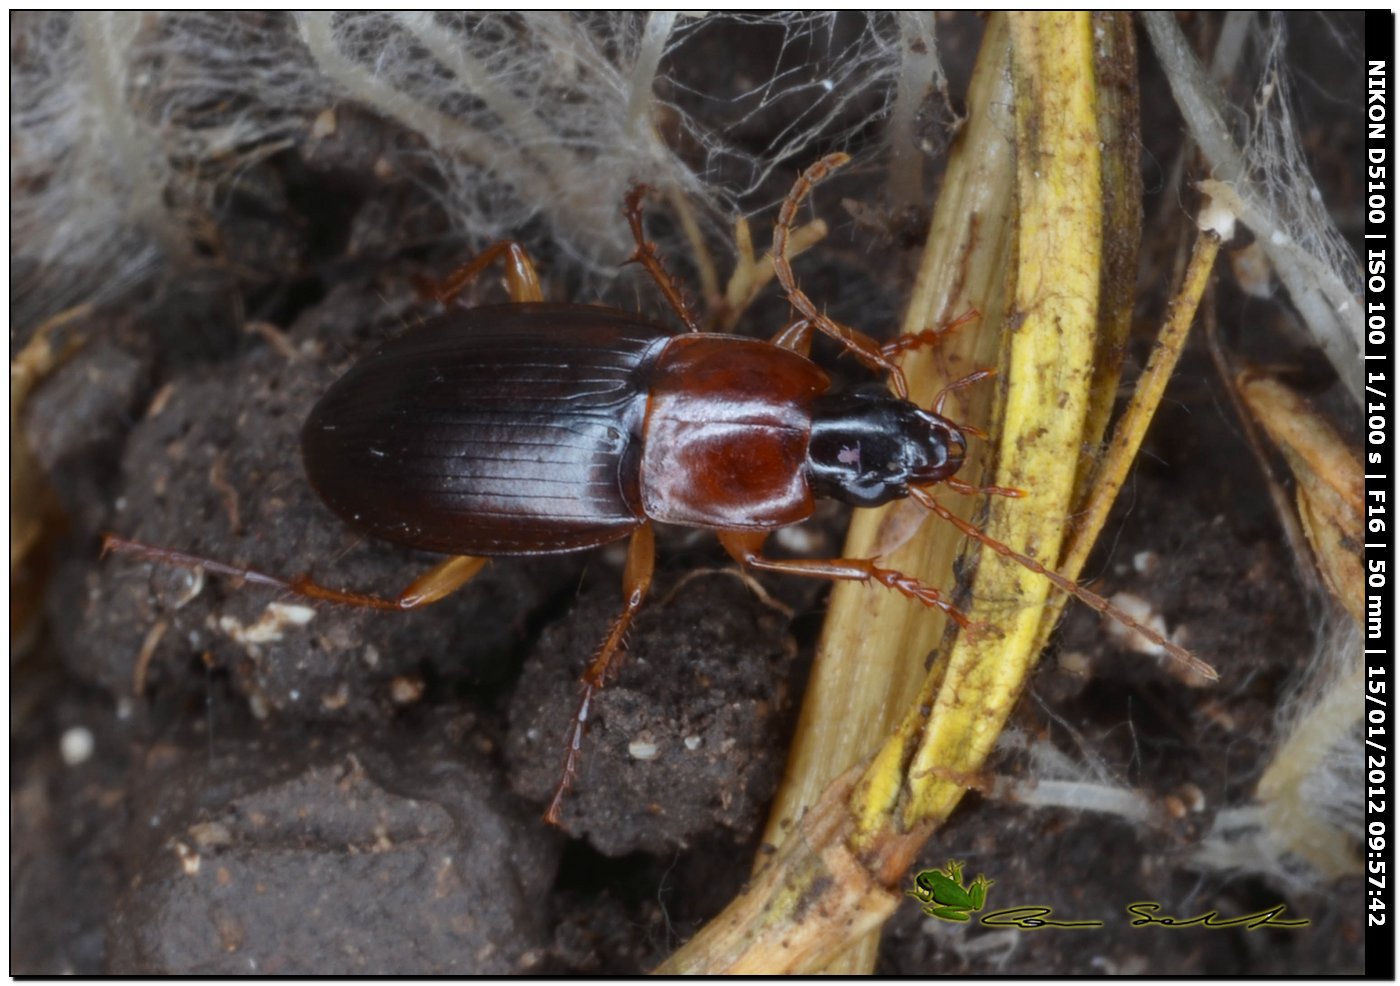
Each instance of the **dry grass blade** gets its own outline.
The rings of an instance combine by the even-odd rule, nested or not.
[[[1170,305],[1168,320],[1157,340],[1147,367],[1138,381],[1128,406],[1116,427],[1105,456],[1093,472],[1087,501],[1079,514],[1077,525],[1059,566],[1059,572],[1070,578],[1078,577],[1123,485],[1165,391],[1166,385],[1184,349],[1190,327],[1219,252],[1221,239],[1212,229],[1204,229],[1197,239],[1180,289]],[[1050,600],[1051,612],[1058,616],[1066,603],[1066,596]],[[1047,641],[1056,621],[1050,620],[1042,627],[1041,646]],[[1202,674],[1202,665],[1193,669],[1198,677],[1214,679],[1214,670]]]
[[[61,521],[61,515],[40,462],[24,436],[23,411],[33,389],[74,354],[85,343],[82,334],[69,331],[72,325],[80,324],[93,312],[91,304],[82,304],[61,312],[40,325],[11,362],[10,487],[11,644],[23,638],[37,612],[45,576],[33,562],[47,534]]]
[[[1337,600],[1360,626],[1364,621],[1362,602],[1365,592],[1362,569],[1364,473],[1360,462],[1348,450],[1346,442],[1305,400],[1277,381],[1247,370],[1237,377],[1237,388],[1247,407],[1282,452],[1297,482],[1297,509],[1308,540],[1316,556],[1318,567]]]
[[[29,340],[12,361],[10,369],[11,437],[10,518],[11,576],[41,536],[49,500],[42,472],[23,435],[21,426],[24,407],[35,387],[73,354],[84,343],[80,335],[55,343],[52,337],[91,315],[92,305],[84,304],[67,310],[48,320],[36,329]]]
[[[837,590],[796,752],[770,838],[779,837],[782,846],[748,891],[661,968],[660,972],[815,971],[856,945],[898,902],[891,892],[933,828],[943,820],[974,779],[1033,667],[1050,584],[1022,567],[984,558],[973,586],[972,620],[997,625],[1001,636],[959,637],[925,677],[920,660],[942,629],[935,622],[910,635],[903,618],[870,592]],[[987,280],[983,321],[1005,338],[995,483],[1032,489],[1027,499],[993,502],[985,528],[990,535],[1053,564],[1070,514],[1099,350],[1100,245],[1104,227],[1095,78],[1095,32],[1131,30],[1123,17],[1096,25],[1088,15],[1034,15],[992,18],[979,67],[1003,78],[1008,27],[1014,88],[1018,234],[1000,249],[1014,257],[1014,307],[1005,313],[993,281]],[[905,720],[853,786],[841,768],[870,748],[871,735],[846,725],[869,717],[882,724],[907,709]],[[899,553],[899,564],[936,582],[940,569],[929,562],[938,551],[920,535]],[[849,553],[879,541],[880,517],[853,523]],[[924,276],[913,310],[935,311],[936,281]],[[851,656],[872,649],[892,648],[897,660],[873,653],[874,670]],[[997,241],[1005,228],[982,228],[968,233]],[[924,676],[915,701],[908,702],[909,681]],[[944,271],[960,289],[957,261]]]
[[[1018,235],[1015,298],[1002,357],[1003,396],[993,483],[1029,491],[1023,499],[991,498],[985,532],[1010,547],[1054,565],[1073,503],[1079,449],[1090,402],[1097,337],[1103,212],[1092,27],[1089,16],[1011,16],[1017,137]],[[931,676],[917,706],[870,773],[872,797],[861,806],[863,840],[880,853],[885,873],[904,869],[906,847],[889,836],[942,823],[984,762],[1034,663],[1051,586],[1043,577],[983,553],[972,589],[971,619],[996,627],[996,635],[960,636],[949,653],[944,674]],[[902,784],[892,790],[882,777],[896,762],[902,766]],[[876,848],[887,839],[895,853]]]
[[[1015,155],[1008,138],[1014,129],[1007,64],[1009,52],[1004,18],[991,20],[969,95],[969,120],[949,164],[901,330],[913,333],[945,322],[972,308],[981,313],[979,320],[952,333],[935,352],[913,352],[904,364],[914,400],[926,406],[943,383],[977,366],[994,364],[1004,311],[1005,270],[1013,250]],[[916,698],[925,674],[925,659],[945,635],[945,616],[893,593],[877,593],[862,585],[835,585],[786,773],[772,811],[764,840],[778,845],[833,779],[870,756],[885,741]],[[854,514],[843,554],[849,557],[881,556],[894,568],[927,574],[933,584],[951,584],[953,559],[965,540],[948,526],[930,521],[910,539],[898,530],[910,516],[907,503]],[[870,935],[828,971],[871,972],[878,935]],[[972,422],[986,422],[993,386],[973,391],[958,408]],[[967,512],[976,504],[961,497],[957,509]]]

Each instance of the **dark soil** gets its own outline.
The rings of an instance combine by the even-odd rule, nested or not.
[[[822,585],[763,578],[764,599],[741,580],[708,534],[661,530],[657,579],[618,680],[593,702],[581,769],[558,830],[539,821],[556,781],[578,696],[576,680],[620,605],[621,551],[495,561],[462,592],[426,610],[392,615],[303,602],[224,577],[98,554],[103,530],[276,574],[393,595],[435,558],[360,537],[322,507],[302,477],[298,429],[318,395],[357,358],[422,314],[412,279],[450,269],[462,251],[417,249],[450,238],[430,184],[414,174],[377,175],[377,150],[408,138],[374,115],[344,107],[340,138],[267,156],[247,182],[278,194],[228,197],[218,218],[228,249],[222,269],[170,273],[160,288],[113,300],[78,327],[90,340],[31,400],[23,425],[66,518],[31,571],[42,602],[11,614],[28,635],[11,643],[11,971],[16,974],[635,973],[654,966],[725,905],[746,880],[782,769],[826,593]],[[1093,613],[1073,607],[1014,719],[1017,728],[1092,759],[1155,799],[1199,791],[1188,810],[1150,827],[970,796],[925,853],[926,869],[956,858],[993,879],[997,902],[1051,905],[1057,917],[1108,921],[1095,932],[1000,932],[926,919],[911,900],[887,925],[878,969],[885,973],[1270,974],[1360,971],[1361,914],[1348,881],[1301,891],[1194,867],[1188,854],[1220,807],[1248,802],[1272,738],[1275,710],[1311,649],[1313,614],[1221,385],[1202,348],[1188,353],[1087,578],[1101,591],[1147,597],[1222,673],[1222,687],[1207,690],[1120,648]],[[844,226],[805,262],[803,278],[830,286],[832,312],[858,325],[888,324],[916,237]],[[1279,364],[1316,365],[1278,307],[1245,300],[1222,275],[1216,303],[1232,349]],[[1280,903],[1313,922],[1305,932],[1129,929],[1121,908],[1134,899],[1158,900],[1167,914],[1242,913]],[[1184,212],[1147,203],[1150,278],[1130,365],[1145,355]],[[696,92],[732,60],[770,72],[768,42],[734,26],[702,41],[726,57],[686,69]],[[939,26],[960,38],[948,67],[957,94],[975,53],[978,24],[969,16]],[[568,298],[579,274],[525,232],[555,298]],[[644,281],[627,276],[600,301],[660,313]],[[844,517],[822,512],[812,555],[836,552]],[[753,112],[733,139],[761,145],[782,122]],[[1173,134],[1148,130],[1148,170],[1170,166]],[[1146,71],[1143,104],[1175,121],[1160,80]],[[1344,120],[1328,120],[1312,143],[1335,146],[1356,139]],[[59,738],[91,733],[92,755],[64,761]],[[755,309],[755,335],[785,316],[773,299]],[[1325,169],[1317,177],[1326,198],[1353,179]],[[803,161],[775,169],[770,205]],[[1012,776],[1025,767],[1010,754],[991,769]],[[1331,378],[1322,370],[1312,391],[1326,405]],[[826,204],[862,191],[857,178]],[[12,352],[34,326],[15,327]]]

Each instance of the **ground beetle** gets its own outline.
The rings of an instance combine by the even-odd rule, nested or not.
[[[956,479],[969,433],[940,414],[947,394],[993,374],[981,369],[945,387],[927,411],[910,402],[897,358],[905,350],[937,341],[937,330],[883,344],[824,315],[796,285],[786,254],[795,211],[814,185],[848,158],[836,153],[807,168],[783,203],[774,234],[773,267],[798,317],[769,342],[702,332],[641,228],[641,186],[629,193],[625,212],[637,243],[635,254],[690,330],[680,335],[637,315],[598,306],[545,303],[533,265],[517,242],[495,243],[432,290],[447,305],[490,263],[503,261],[512,304],[454,310],[382,345],[340,379],[312,410],[301,435],[309,482],[343,520],[378,538],[451,556],[392,599],[330,589],[304,576],[290,580],[108,535],[103,548],[234,576],[320,600],[378,609],[409,609],[439,600],[465,584],[490,557],[573,552],[630,537],[622,608],[585,672],[560,780],[545,818],[555,824],[576,768],[591,698],[617,670],[624,635],[647,594],[653,568],[652,520],[715,530],[727,553],[748,567],[832,580],[874,581],[942,611],[965,628],[968,621],[936,588],[865,559],[778,560],[761,553],[769,532],[808,519],[819,496],[867,508],[910,495],[967,534],[1031,569],[1186,661],[1195,659],[1094,594],[981,532],[934,501],[927,490],[940,482],[956,492],[1018,496],[1017,489],[971,486]],[[889,382],[831,394],[828,375],[807,358],[814,331],[831,335],[866,366],[888,374]]]

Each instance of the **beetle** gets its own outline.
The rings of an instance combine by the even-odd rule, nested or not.
[[[936,502],[928,490],[939,483],[959,493],[1020,496],[1018,489],[970,486],[957,478],[971,432],[941,414],[947,395],[993,375],[985,368],[946,385],[927,410],[911,402],[897,357],[908,349],[937,342],[936,330],[905,336],[885,345],[822,314],[797,285],[787,257],[788,234],[797,209],[815,185],[849,158],[835,153],[808,167],[785,199],[774,228],[774,271],[798,317],[769,341],[702,332],[641,226],[642,185],[629,192],[624,209],[640,261],[689,331],[679,333],[638,315],[599,306],[546,303],[530,257],[514,240],[494,244],[431,289],[447,305],[490,264],[503,262],[511,304],[455,309],[381,345],[341,377],[312,409],[300,436],[308,480],[329,508],[346,522],[378,538],[450,556],[391,599],[330,588],[303,576],[289,580],[108,534],[103,547],[165,563],[196,567],[320,600],[379,609],[412,609],[442,599],[471,580],[488,558],[582,551],[628,538],[622,606],[584,672],[561,775],[545,817],[555,824],[576,770],[592,698],[617,671],[626,632],[647,594],[654,566],[653,521],[712,529],[727,552],[744,567],[830,580],[873,581],[943,612],[965,629],[970,621],[935,587],[869,559],[773,559],[762,552],[769,533],[809,518],[819,497],[868,508],[911,496],[973,538],[1028,567],[1182,659],[1196,660],[1100,597],[981,532]],[[838,392],[808,354],[815,331],[824,332],[889,381]]]

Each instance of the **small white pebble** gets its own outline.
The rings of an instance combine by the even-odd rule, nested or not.
[[[683,743],[687,750],[692,751],[699,749],[702,744],[702,738],[697,735],[689,735],[684,738]]]
[[[219,618],[218,625],[221,630],[238,642],[246,644],[256,644],[282,641],[285,630],[293,626],[304,626],[315,617],[316,611],[310,607],[274,602],[267,605],[262,615],[252,624],[245,626],[234,617],[226,615]]]
[[[638,739],[629,743],[628,752],[635,759],[645,761],[656,759],[659,754],[659,748],[655,742],[643,739]]]
[[[1156,569],[1158,558],[1156,553],[1152,551],[1142,551],[1135,554],[1132,559],[1132,565],[1134,570],[1140,574],[1149,574]]]
[[[1206,797],[1203,791],[1196,785],[1188,782],[1177,789],[1175,793],[1187,810],[1193,813],[1199,813],[1205,810],[1206,804]]]
[[[233,841],[233,834],[225,824],[215,821],[194,823],[186,831],[199,849],[207,849],[231,845]]]
[[[271,712],[271,708],[266,698],[263,694],[256,692],[248,696],[248,703],[251,714],[257,719],[264,720],[270,716]]]
[[[1085,677],[1089,676],[1092,670],[1092,666],[1088,656],[1081,651],[1071,650],[1061,652],[1058,658],[1059,669],[1065,673]]]
[[[60,754],[65,765],[72,767],[82,764],[92,757],[95,747],[95,740],[91,731],[84,727],[79,726],[68,729],[64,732],[60,740]]]
[[[175,840],[172,847],[181,864],[183,872],[188,876],[197,876],[201,866],[201,857],[197,852],[181,842]]]
[[[337,121],[335,112],[333,108],[326,108],[319,113],[313,122],[310,132],[312,140],[320,140],[335,134],[337,127]]]
[[[426,685],[422,678],[416,675],[399,675],[392,680],[390,688],[391,700],[398,705],[407,705],[420,701],[425,691]]]

